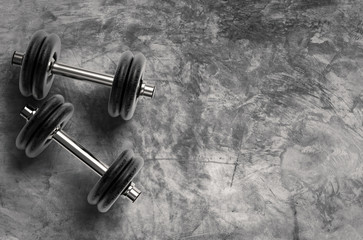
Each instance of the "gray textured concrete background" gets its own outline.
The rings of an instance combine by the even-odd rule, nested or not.
[[[2,0],[0,12],[0,99],[0,138],[0,239],[363,239],[363,165],[362,161],[363,111],[362,71],[363,59],[363,2],[359,0],[323,0],[169,1],[121,1],[113,0],[88,1]],[[19,68],[9,65],[13,50],[25,51],[32,34],[39,29],[58,34],[62,41],[61,62],[102,72],[113,73],[120,54],[125,50],[140,51],[148,58],[145,79],[157,86],[157,95],[153,101],[141,100],[133,120],[125,122],[107,115],[108,88],[56,76],[51,94],[59,93],[75,105],[75,114],[65,130],[103,161],[110,164],[124,148],[131,148],[145,159],[145,166],[135,182],[144,193],[134,205],[121,198],[107,214],[101,214],[86,202],[86,195],[99,177],[54,143],[36,159],[28,159],[15,146],[15,139],[24,122],[19,116],[20,109],[28,102],[38,106],[42,103],[21,96],[18,89]]]

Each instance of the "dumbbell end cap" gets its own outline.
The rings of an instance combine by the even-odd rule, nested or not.
[[[21,67],[23,59],[24,55],[25,54],[15,51],[14,52],[12,58],[11,64],[14,65],[20,65]]]
[[[138,188],[137,189],[135,185],[132,181],[124,192],[123,195],[128,198],[131,202],[135,202],[139,196],[140,196],[141,192]]]
[[[20,112],[20,116],[21,116],[27,120],[28,120],[34,115],[37,110],[37,108],[35,108],[29,105],[26,105]]]
[[[146,84],[144,83],[142,83],[140,89],[140,91],[139,96],[143,96],[151,98],[153,98],[155,91],[155,86]]]

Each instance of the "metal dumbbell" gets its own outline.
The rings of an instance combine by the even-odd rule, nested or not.
[[[56,74],[81,80],[90,81],[112,87],[110,94],[108,108],[109,114],[113,117],[121,116],[123,119],[128,120],[133,116],[136,106],[138,98],[141,96],[152,98],[156,88],[143,82],[143,76],[146,59],[142,53],[137,53],[134,55],[129,51],[122,53],[120,59],[115,75],[103,74],[90,71],[70,66],[57,62],[60,54],[61,46],[60,38],[55,34],[48,35],[45,31],[37,31],[32,37],[25,54],[21,53],[15,51],[12,58],[12,64],[21,66],[19,85],[20,91],[23,96],[32,96],[36,99],[43,99],[48,93],[53,82],[54,75]]]
[[[65,148],[97,173],[101,178],[92,189],[88,195],[88,202],[93,205],[97,205],[99,212],[107,212],[121,194],[133,202],[136,200],[141,193],[135,186],[132,180],[141,169],[144,163],[143,158],[135,157],[132,150],[125,150],[110,167],[98,160],[82,146],[70,138],[62,129],[71,117],[73,113],[73,105],[69,103],[64,103],[64,98],[60,95],[55,95],[47,100],[39,109],[34,108],[28,105],[21,111],[20,115],[25,118],[27,122],[19,133],[16,140],[16,145],[19,149],[25,150],[27,157],[34,157],[40,154],[50,143],[52,139]]]

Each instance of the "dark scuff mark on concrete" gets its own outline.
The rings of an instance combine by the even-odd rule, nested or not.
[[[297,240],[301,239],[299,237],[299,228],[298,219],[297,215],[298,215],[296,207],[297,202],[295,201],[293,197],[292,197],[290,201],[290,205],[293,213],[293,220],[294,222],[293,227],[294,225],[293,232],[293,240]]]

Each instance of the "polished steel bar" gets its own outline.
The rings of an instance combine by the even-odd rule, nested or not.
[[[100,73],[95,72],[75,67],[70,66],[62,63],[52,62],[50,65],[49,71],[53,74],[59,75],[85,81],[89,81],[93,82],[107,86],[112,87],[114,77],[113,75]],[[142,83],[140,87],[138,95],[146,97],[153,98],[155,90],[155,86],[143,83]],[[12,64],[21,66],[24,57],[24,53],[22,53],[15,51],[12,58]]]
[[[102,177],[107,170],[108,166],[97,159],[83,147],[72,139],[64,132],[60,130],[55,129],[54,133],[53,134],[53,139],[82,161],[84,163]],[[34,115],[34,114],[38,110],[28,105],[23,108],[23,109],[20,114],[20,115],[28,120]]]
[[[93,170],[99,175],[103,176],[108,169],[108,166],[96,158],[84,148],[64,132],[61,130],[55,129],[52,138],[58,143],[65,148]],[[141,192],[135,185],[132,181],[126,189],[122,194],[126,197],[132,202],[136,201],[136,199],[140,196]],[[28,120],[36,113],[37,109],[29,105],[27,105],[21,110],[20,115],[27,120]]]
[[[113,76],[111,75],[98,73],[83,69],[69,66],[64,64],[54,62],[51,67],[51,72],[54,74],[61,75],[67,77],[74,78],[80,80],[84,80],[93,82],[112,87],[113,80]]]
[[[108,74],[104,74],[98,73],[83,69],[74,67],[60,63],[55,62],[50,65],[50,70],[52,74],[62,75],[62,76],[74,78],[80,80],[84,80],[93,82],[108,86],[112,86],[113,78],[113,76]],[[12,64],[17,65],[22,65],[22,62],[24,57],[24,53],[22,53],[15,51],[12,58]]]
[[[90,153],[80,145],[73,140],[64,132],[60,130],[56,130],[55,134],[53,135],[53,139],[65,148],[71,153],[77,157],[84,163],[102,177],[108,169],[108,166],[97,159]],[[131,182],[124,192],[121,194],[128,198],[131,202],[135,202],[141,193],[141,191],[135,187],[135,183]]]
[[[102,177],[107,170],[109,168],[103,163],[97,159],[90,153],[80,145],[78,144],[73,140],[64,132],[60,130],[56,130],[53,136],[53,139],[71,153],[77,157],[84,163]]]

